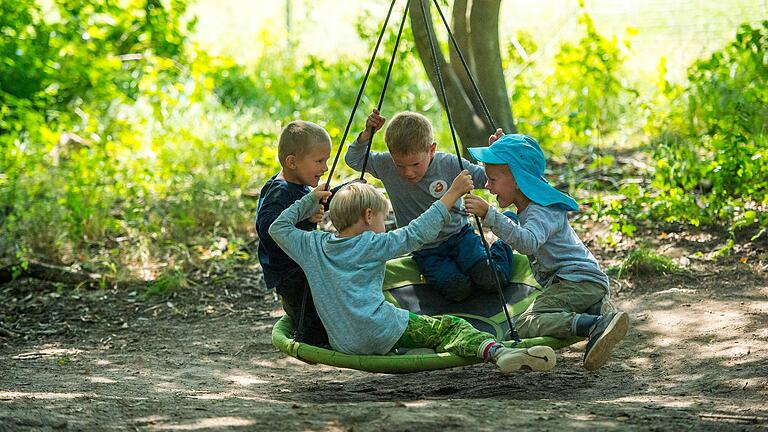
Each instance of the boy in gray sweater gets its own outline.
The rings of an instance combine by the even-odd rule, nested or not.
[[[588,370],[597,370],[609,359],[611,350],[628,332],[629,320],[625,312],[600,313],[603,305],[608,303],[609,280],[590,251],[586,248],[568,222],[567,212],[579,210],[577,203],[571,198],[549,185],[543,177],[546,162],[543,152],[534,138],[525,135],[511,134],[499,138],[488,147],[468,149],[474,158],[484,163],[488,180],[487,189],[496,195],[500,208],[515,204],[518,213],[519,224],[500,213],[481,198],[469,195],[465,197],[465,205],[468,212],[484,218],[484,223],[502,240],[528,257],[537,280],[543,288],[543,292],[518,319],[516,326],[521,337],[551,336],[562,338],[573,336],[588,337],[583,366]]]
[[[385,140],[389,152],[372,152],[366,156],[373,133],[383,126],[385,119],[375,110],[367,119],[366,126],[345,154],[345,161],[353,169],[361,171],[365,164],[365,171],[382,181],[391,201],[398,227],[403,227],[423,213],[446,192],[449,184],[460,170],[458,156],[437,151],[430,122],[421,114],[410,112],[401,112],[392,119],[386,131]],[[475,288],[484,292],[496,292],[496,271],[502,287],[511,278],[512,249],[502,242],[497,242],[491,246],[492,270],[488,265],[486,253],[480,237],[468,222],[466,215],[459,203],[449,207],[450,217],[435,238],[419,247],[413,254],[414,260],[424,277],[450,301],[460,302],[468,298]],[[476,184],[485,185],[486,177],[482,167],[462,158],[462,165],[467,168]]]
[[[454,179],[450,188],[420,216],[404,227],[385,233],[384,221],[389,204],[381,192],[364,183],[352,183],[343,187],[335,194],[330,206],[330,216],[338,234],[317,231],[307,232],[295,227],[296,222],[317,212],[319,204],[330,197],[330,193],[320,188],[305,196],[284,211],[269,228],[272,238],[305,270],[318,313],[328,333],[331,348],[339,352],[362,355],[385,354],[396,348],[430,348],[466,357],[476,357],[495,363],[502,372],[509,373],[524,368],[535,370],[548,370],[555,366],[555,353],[550,347],[540,346],[524,349],[506,348],[489,334],[475,329],[465,320],[451,316],[432,317],[416,315],[385,301],[382,290],[386,261],[415,249],[436,239],[444,224],[451,220],[449,210],[460,196],[472,189],[472,179],[466,170]]]

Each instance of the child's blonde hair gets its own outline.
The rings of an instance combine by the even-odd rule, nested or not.
[[[333,224],[338,231],[343,231],[358,222],[363,215],[366,209],[370,208],[375,213],[383,213],[389,210],[389,203],[383,194],[372,186],[364,183],[359,183],[355,182],[345,186],[335,193],[330,204],[330,218]]]
[[[428,152],[433,144],[433,132],[431,124],[426,117],[418,113],[406,111],[399,113],[393,117],[385,133],[385,141],[390,152],[391,153],[410,155],[415,153]]]
[[[318,145],[324,145],[331,146],[331,140],[327,131],[319,125],[311,122],[300,120],[295,120],[285,126],[280,135],[278,146],[278,158],[281,165],[284,165],[287,156],[292,155],[299,157],[303,156],[311,147]]]

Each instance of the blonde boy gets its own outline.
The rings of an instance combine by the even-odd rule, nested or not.
[[[460,170],[458,156],[437,151],[430,122],[423,115],[411,112],[401,112],[392,119],[386,131],[385,140],[389,151],[383,153],[373,152],[369,153],[365,171],[382,181],[391,200],[398,227],[405,226],[425,211],[445,194],[451,181]],[[459,302],[469,297],[475,288],[489,293],[496,290],[496,278],[493,272],[497,272],[503,287],[510,278],[512,250],[502,242],[495,243],[491,249],[494,267],[493,271],[489,268],[485,251],[480,238],[469,224],[459,202],[449,208],[450,218],[434,239],[426,243],[413,253],[413,258],[425,278],[449,300]],[[367,148],[374,132],[383,126],[385,119],[375,110],[367,119],[365,128],[347,151],[345,161],[352,169],[362,170],[366,159]],[[469,172],[475,184],[484,185],[487,179],[482,168],[462,158],[462,164]]]
[[[352,183],[340,189],[330,204],[330,217],[339,233],[335,234],[317,231],[309,232],[295,228],[295,223],[317,212],[320,203],[332,194],[318,189],[299,200],[280,215],[268,230],[275,240],[291,257],[300,262],[308,278],[318,312],[327,330],[331,347],[336,351],[352,354],[385,354],[396,348],[430,348],[466,357],[477,357],[496,363],[502,372],[508,373],[521,369],[548,370],[555,366],[554,350],[546,346],[518,349],[505,348],[489,334],[478,331],[464,320],[453,316],[431,317],[413,314],[384,300],[382,288],[387,260],[411,251],[435,239],[450,218],[448,211],[462,195],[472,189],[472,179],[466,170],[454,179],[449,189],[421,215],[409,224],[390,232],[385,232],[384,221],[388,208],[386,198],[371,186],[363,183]]]

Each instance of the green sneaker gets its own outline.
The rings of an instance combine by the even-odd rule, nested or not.
[[[589,338],[584,357],[584,365],[585,369],[592,371],[596,370],[603,366],[608,360],[611,352],[617,343],[621,341],[625,336],[629,327],[629,320],[628,315],[624,312],[619,312],[615,313],[610,313],[602,316],[590,333]]]
[[[503,373],[511,373],[523,369],[538,371],[547,371],[552,369],[556,363],[556,356],[554,351],[551,347],[545,346],[535,346],[527,349],[511,348],[504,347],[496,349],[492,360]]]

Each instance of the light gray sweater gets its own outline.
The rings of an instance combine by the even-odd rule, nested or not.
[[[352,354],[386,354],[405,332],[410,312],[398,308],[385,300],[382,290],[386,261],[419,248],[424,244],[435,239],[444,224],[451,220],[449,213],[441,201],[435,202],[421,215],[406,226],[390,232],[377,234],[369,230],[352,237],[339,238],[335,234],[319,231],[306,232],[295,227],[296,223],[312,215],[319,208],[314,194],[308,194],[285,210],[269,228],[269,233],[282,249],[301,266],[307,276],[317,311],[328,333],[330,344],[336,351]]]
[[[499,212],[493,207],[489,207],[484,222],[498,238],[507,243],[514,249],[528,256],[535,278],[544,287],[549,284],[554,276],[574,282],[588,281],[597,283],[607,288],[610,280],[601,269],[596,259],[579,238],[568,222],[566,211],[553,206],[542,206],[532,202],[519,215],[520,223],[518,224]]]
[[[441,152],[436,152],[423,178],[418,183],[412,183],[400,176],[389,152],[370,152],[366,172],[381,180],[391,201],[398,227],[404,226],[419,216],[445,193],[455,178],[460,172],[458,158],[454,155]],[[425,244],[422,248],[427,249],[435,247],[451,236],[459,232],[467,222],[467,217],[461,209],[461,199],[450,210],[450,222],[445,225],[435,240]],[[344,160],[352,168],[358,171],[362,169],[368,142],[358,143],[356,139],[349,147]],[[462,166],[469,171],[476,189],[485,187],[487,178],[482,167],[462,158]]]

